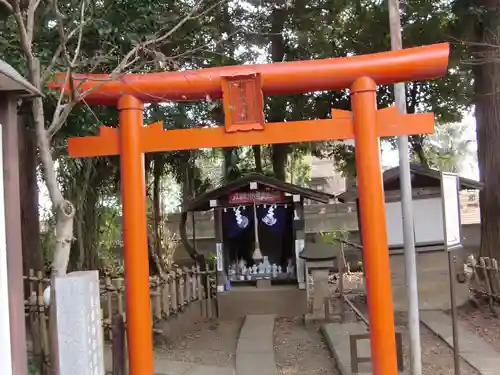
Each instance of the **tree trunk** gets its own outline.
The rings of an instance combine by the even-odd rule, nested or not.
[[[424,136],[422,135],[414,135],[409,137],[409,139],[412,150],[418,158],[421,165],[425,167],[429,167],[429,162],[423,146],[424,142]]]
[[[20,189],[21,203],[22,237],[23,270],[26,275],[30,268],[41,272],[44,268],[44,260],[43,253],[40,246],[40,230],[38,200],[37,175],[36,171],[38,162],[37,157],[36,139],[34,131],[30,130],[25,126],[20,126],[19,133],[19,148],[20,152],[19,157]],[[24,118],[20,118],[22,125]]]
[[[239,177],[238,172],[238,168],[237,163],[234,163],[233,156],[236,148],[224,148],[223,151],[224,162],[223,163],[223,176],[224,184],[234,180]]]
[[[424,148],[425,135],[409,135],[409,141],[412,151],[417,157],[421,165],[428,168],[429,166],[429,162],[426,154]],[[407,114],[413,114],[415,113],[419,98],[418,97],[418,83],[415,82],[408,84],[407,89],[408,93],[407,98],[408,98],[407,103],[406,110],[407,108]]]
[[[102,265],[100,261],[101,239],[100,232],[105,224],[102,219],[102,218],[97,215],[99,194],[97,192],[97,187],[100,183],[97,174],[94,174],[90,180],[89,179],[88,188],[94,190],[86,194],[87,196],[86,202],[82,205],[83,229],[84,230],[82,241],[84,247],[83,251],[84,257],[82,264],[86,270],[93,270],[98,268]]]
[[[498,53],[499,49],[500,27],[500,2],[491,0],[486,1],[476,1],[476,5],[485,7],[480,18],[476,23],[475,35],[476,39],[475,56],[478,61],[473,67],[475,96],[477,131],[478,157],[480,179],[484,184],[484,188],[480,194],[481,224],[481,240],[480,255],[500,259],[500,253],[500,154],[497,149],[500,142],[500,113],[498,109],[500,105],[500,62]]]
[[[259,145],[253,145],[252,148],[254,157],[255,167],[255,171],[259,173],[263,173],[262,161],[262,157],[261,146]]]
[[[283,30],[287,15],[287,11],[279,5],[275,5],[271,15],[271,32],[270,36],[271,44],[271,57],[273,62],[280,62],[284,60],[285,56],[285,41],[283,35]],[[289,147],[288,144],[274,144],[272,147],[272,162],[274,174],[276,178],[282,181],[286,181],[286,164]],[[285,120],[286,108],[286,100],[281,97],[270,98],[269,122],[281,122]]]
[[[160,205],[161,201],[160,195],[161,191],[161,181],[163,173],[165,161],[164,156],[159,154],[154,156],[153,177],[153,195],[152,199],[153,207],[153,240],[152,249],[153,253],[158,257],[161,253],[161,242],[160,227],[162,218],[161,214],[162,214]]]
[[[55,232],[56,242],[51,267],[51,272],[53,276],[63,276],[66,274],[73,237],[73,226],[75,211],[73,204],[64,198],[57,180],[55,166],[50,149],[50,138],[45,126],[45,118],[42,98],[37,97],[32,100],[32,106],[33,118],[35,123],[38,145],[48,191],[52,202],[56,218],[56,228]],[[36,88],[41,89],[40,78],[40,64],[38,60],[34,58],[32,66],[30,66],[30,75],[33,84]]]
[[[272,150],[272,162],[274,174],[277,179],[282,181],[286,181],[286,165],[289,147],[288,148],[288,144],[274,144]]]

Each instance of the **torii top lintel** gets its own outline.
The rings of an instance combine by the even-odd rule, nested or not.
[[[221,97],[223,77],[259,74],[261,78],[261,88],[265,96],[284,94],[293,94],[326,90],[339,90],[348,87],[358,78],[364,76],[369,77],[378,84],[390,84],[399,82],[437,78],[444,75],[448,66],[449,46],[446,42],[432,45],[387,52],[349,57],[253,65],[231,66],[172,72],[140,74],[129,74],[115,80],[106,81],[109,75],[93,74],[84,74],[75,76],[76,84],[80,84],[81,92],[89,92],[85,97],[85,101],[92,104],[115,105],[122,95],[132,95],[145,103],[169,101],[181,101],[202,100],[208,98],[217,99]],[[52,88],[62,88],[66,74],[58,74],[55,81],[48,86]]]

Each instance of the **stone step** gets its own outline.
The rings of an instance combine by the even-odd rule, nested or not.
[[[350,339],[350,335],[365,334],[368,332],[365,324],[361,322],[357,322],[353,323],[327,323],[322,325],[321,330],[327,342],[329,348],[335,360],[341,375],[355,375],[352,371]],[[357,345],[358,357],[370,357],[370,344],[369,340],[358,340]],[[365,373],[367,374],[371,374],[371,364],[360,364],[359,370],[359,374]],[[405,372],[399,374],[405,375]]]

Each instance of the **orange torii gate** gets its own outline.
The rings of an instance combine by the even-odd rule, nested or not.
[[[377,111],[375,85],[441,77],[447,71],[449,44],[437,44],[404,50],[344,58],[213,68],[191,71],[127,75],[111,82],[106,75],[82,75],[75,78],[81,92],[90,92],[85,97],[86,103],[116,105],[120,112],[118,128],[101,127],[99,135],[69,139],[68,149],[71,157],[86,157],[110,155],[120,155],[122,180],[123,230],[125,249],[125,264],[127,329],[130,370],[131,375],[153,375],[153,355],[150,308],[147,242],[146,199],[143,156],[147,152],[153,152],[250,145],[349,139],[355,138],[357,175],[360,204],[360,215],[367,286],[373,368],[374,375],[397,375],[397,367],[390,271],[378,137],[432,133],[434,126],[433,114],[400,115],[394,107]],[[350,88],[352,112],[333,110],[331,119],[277,123],[265,123],[263,112],[263,96],[299,93]],[[222,97],[225,115],[225,126],[164,131],[161,123],[143,126],[143,104],[152,102],[198,100]],[[58,76],[52,88],[70,87],[63,74]]]

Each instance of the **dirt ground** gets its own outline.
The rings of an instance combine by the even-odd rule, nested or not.
[[[422,369],[423,375],[454,375],[454,368],[453,353],[451,349],[447,344],[424,325],[420,324],[422,355]],[[401,332],[403,344],[403,355],[405,368],[409,370],[410,364],[409,333],[407,326],[407,313],[399,313],[395,315],[395,322],[397,331]],[[461,371],[462,375],[481,375],[474,369],[469,365],[465,361],[461,360]],[[363,297],[358,297],[352,299],[356,307],[366,316],[367,314],[367,308]]]
[[[243,319],[238,320],[209,322],[199,327],[199,329],[170,344],[155,348],[161,353],[162,358],[169,360],[195,363],[199,364],[217,366],[235,366],[235,356],[237,341],[243,323]]]
[[[274,334],[275,358],[279,375],[338,375],[339,373],[336,369],[332,358],[321,333],[319,330],[319,325],[304,325],[303,319],[296,319],[278,318],[275,323]]]
[[[339,375],[329,351],[319,330],[319,325],[309,325],[305,326],[301,318],[292,319],[282,318],[277,318],[274,331],[275,358],[279,375]],[[170,344],[163,344],[155,349],[161,353],[161,357],[167,360],[189,362],[208,365],[223,366],[235,366],[235,356],[237,341],[243,320],[221,321],[217,323],[208,323],[202,326],[196,331]]]
[[[453,352],[450,347],[441,339],[428,329],[425,325],[420,324],[422,355],[422,369],[424,375],[454,375],[454,370]],[[397,326],[397,330],[402,333],[403,343],[403,350],[405,367],[410,366],[409,347],[409,335],[407,327],[407,319],[406,314],[399,314],[395,316],[395,322]],[[461,371],[462,375],[481,375],[463,360],[461,362]]]
[[[303,320],[299,318],[293,319],[277,318],[275,325],[274,334],[275,357],[279,375],[297,375],[301,374],[320,375],[339,375],[337,369],[319,329],[319,325],[304,325]],[[161,356],[166,359],[218,366],[234,366],[235,355],[238,336],[244,319],[242,319],[233,321],[222,321],[205,324],[196,331],[170,344],[162,346],[156,350],[161,351]],[[423,375],[454,375],[452,351],[446,343],[421,324],[421,335],[423,370]],[[478,308],[467,305],[459,309],[459,318],[471,331],[475,332],[491,344],[500,352],[500,320],[494,317],[487,306]],[[406,313],[395,314],[395,321],[398,331],[402,333],[405,368],[409,368],[409,338]],[[461,365],[461,371],[463,375],[479,375],[479,373],[462,360]],[[354,303],[365,315],[367,310],[363,297],[356,297]],[[349,314],[350,319],[355,319],[355,314]]]
[[[478,307],[473,306],[469,303],[458,309],[458,319],[469,329],[474,332],[490,344],[500,353],[500,319],[493,314],[488,305],[482,305]]]

